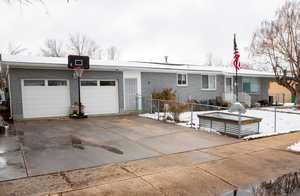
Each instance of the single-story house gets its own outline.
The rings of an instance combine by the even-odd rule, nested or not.
[[[136,109],[136,104],[137,96],[149,97],[153,91],[158,91],[164,88],[172,88],[177,91],[177,96],[183,101],[188,99],[205,100],[214,98],[220,96],[229,101],[234,101],[234,79],[235,71],[233,67],[221,67],[189,65],[179,65],[163,63],[123,62],[115,61],[90,60],[90,69],[83,72],[81,83],[81,100],[85,107],[85,112],[90,115],[99,114],[121,113],[130,110]],[[11,110],[11,117],[14,119],[37,118],[43,117],[68,116],[70,105],[78,102],[78,84],[74,75],[74,71],[67,68],[67,58],[46,57],[18,56],[2,55],[0,61],[2,70],[8,72],[8,79]],[[239,71],[238,84],[239,96],[247,102],[254,103],[259,100],[268,100],[268,90],[269,82],[274,76],[272,73],[243,69]]]

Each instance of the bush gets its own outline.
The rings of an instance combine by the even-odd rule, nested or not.
[[[159,92],[153,92],[152,94],[152,98],[161,100],[162,106],[160,107],[160,111],[164,111],[163,110],[170,113],[172,117],[172,121],[173,120],[177,122],[179,121],[179,118],[180,114],[188,110],[189,104],[176,103],[176,91],[172,91],[174,90],[171,88],[166,88]],[[170,117],[165,117],[168,118]]]
[[[171,102],[172,103],[168,103],[168,112],[170,112],[172,116],[174,121],[177,122],[181,121],[180,120],[179,118],[180,114],[187,111],[189,107],[189,104],[185,104],[181,103]]]
[[[166,88],[164,89],[160,92],[154,92],[152,93],[152,97],[153,99],[166,100],[174,100],[175,102],[176,98],[176,91],[172,91],[174,90],[171,88]]]

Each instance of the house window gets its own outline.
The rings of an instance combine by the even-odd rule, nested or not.
[[[67,81],[65,80],[48,80],[48,86],[67,86]]]
[[[100,81],[100,86],[115,86],[115,81]]]
[[[216,88],[216,76],[214,75],[202,75],[202,89],[209,90],[215,90]]]
[[[177,85],[180,86],[187,86],[187,74],[177,74]]]
[[[97,80],[84,80],[82,81],[81,82],[81,86],[97,86]]]
[[[24,80],[24,86],[45,86],[45,80]]]
[[[259,93],[260,91],[260,82],[258,78],[244,78],[242,79],[243,85],[243,92],[250,93]]]

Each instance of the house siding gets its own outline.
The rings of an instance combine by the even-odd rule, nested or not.
[[[71,104],[78,102],[77,80],[73,78],[73,71],[69,70],[57,70],[35,69],[28,69],[14,68],[9,70],[10,78],[10,85],[12,109],[12,114],[14,119],[22,119],[23,117],[22,97],[21,82],[22,79],[66,79],[70,81],[70,98]],[[123,100],[123,73],[118,71],[119,72],[105,71],[85,71],[83,74],[82,79],[112,79],[118,81],[119,111],[123,111],[124,105]]]
[[[177,73],[160,73],[146,72],[142,72],[141,75],[142,96],[147,97],[151,97],[152,92],[156,91],[160,91],[165,88],[171,88],[176,91],[177,96],[180,101],[185,101],[190,98],[198,100],[204,100],[213,99],[217,96],[222,96],[224,91],[224,76],[220,75],[217,75],[216,81],[216,90],[201,90],[201,74],[188,74],[188,86],[177,86]]]

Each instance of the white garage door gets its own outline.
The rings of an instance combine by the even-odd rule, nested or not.
[[[70,95],[69,80],[45,80],[27,79],[22,81],[22,94],[23,114],[24,118],[52,117],[59,116],[65,116],[69,114],[70,100]]]
[[[82,103],[85,107],[85,113],[88,114],[106,114],[117,113],[119,112],[118,95],[118,86],[117,81],[113,80],[81,80],[81,101]]]

